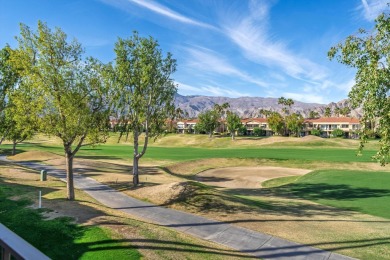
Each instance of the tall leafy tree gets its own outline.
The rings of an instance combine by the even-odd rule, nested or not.
[[[227,127],[230,132],[233,141],[235,138],[236,131],[238,131],[242,125],[240,117],[237,114],[230,111],[228,111],[227,114],[226,121]]]
[[[280,135],[283,135],[285,132],[285,124],[284,119],[280,114],[276,112],[272,112],[268,117],[267,121],[269,125],[269,126],[272,130],[274,132]]]
[[[293,113],[293,114],[286,116],[286,125],[291,134],[292,134],[298,137],[301,129],[302,129],[304,121],[304,118],[299,114]]]
[[[212,110],[208,110],[199,114],[198,117],[198,122],[196,126],[198,133],[200,129],[202,131],[203,131],[209,134],[209,138],[211,138],[215,129],[219,126],[220,122],[219,123],[220,118],[220,114],[217,110],[213,109]]]
[[[158,42],[151,37],[146,38],[140,37],[138,33],[134,32],[130,38],[126,39],[119,38],[115,45],[115,51],[116,57],[110,73],[110,79],[114,84],[111,93],[113,100],[113,107],[118,117],[119,122],[128,122],[128,128],[124,129],[133,133],[133,183],[135,186],[139,184],[139,161],[147,150],[148,144],[150,138],[157,138],[165,132],[165,120],[171,117],[175,110],[174,103],[174,99],[177,89],[171,77],[172,73],[176,71],[176,60],[172,58],[172,54],[168,53],[164,56],[159,46]],[[141,145],[139,141],[142,136],[143,144]]]
[[[9,45],[7,45],[0,50],[0,145],[7,136],[9,132],[10,121],[6,117],[6,113],[5,109],[9,103],[9,94],[17,85],[19,81],[20,77],[18,71],[14,68],[10,62],[10,59],[12,50]]]
[[[14,66],[18,68],[21,76],[21,83],[18,90],[20,101],[24,98],[30,98],[28,109],[37,115],[36,120],[40,131],[58,137],[62,140],[66,162],[67,184],[67,199],[75,200],[73,176],[73,160],[76,154],[83,145],[89,145],[104,142],[107,137],[108,117],[108,103],[107,95],[108,87],[104,83],[101,76],[102,66],[99,62],[91,58],[83,59],[84,50],[76,40],[68,41],[67,36],[59,27],[52,31],[45,23],[39,21],[37,31],[33,31],[28,26],[21,24],[21,31],[18,40],[18,47],[12,54],[11,59]]]
[[[12,155],[15,155],[16,151],[16,145],[26,140],[31,138],[37,130],[37,124],[36,124],[38,115],[30,108],[30,104],[34,102],[28,94],[22,92],[17,89],[13,89],[8,96],[8,102],[7,106],[4,111],[4,116],[5,120],[4,125],[7,130],[6,139],[12,142],[13,146],[12,151]]]
[[[345,65],[356,69],[355,84],[349,94],[353,109],[361,105],[364,112],[361,120],[362,124],[360,150],[363,149],[364,145],[368,137],[368,129],[365,128],[365,122],[378,119],[377,129],[381,137],[379,150],[375,157],[383,166],[389,162],[390,152],[390,99],[389,95],[390,87],[390,11],[388,10],[380,15],[375,20],[375,28],[371,31],[360,29],[357,35],[351,35],[343,42],[331,48],[328,55],[331,59],[335,58],[340,62]]]

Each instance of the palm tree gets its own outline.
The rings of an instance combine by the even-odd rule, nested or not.
[[[341,112],[341,109],[339,107],[335,107],[334,112],[335,116],[339,117]]]
[[[331,108],[330,107],[326,107],[325,110],[325,115],[324,113],[325,117],[330,117],[331,115]]]

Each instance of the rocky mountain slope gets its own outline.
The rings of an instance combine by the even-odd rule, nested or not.
[[[260,109],[264,109],[278,112],[282,111],[283,106],[278,104],[278,98],[247,97],[232,98],[224,97],[198,96],[184,96],[177,94],[175,100],[176,107],[181,108],[183,111],[187,112],[190,118],[195,118],[200,113],[207,110],[212,109],[215,104],[222,104],[226,102],[230,104],[230,110],[236,112],[241,118],[260,117]],[[337,106],[339,108],[350,107],[350,102],[346,99],[335,103],[333,102],[329,104],[307,103],[296,101],[294,99],[294,104],[291,108],[292,112],[298,112],[305,117],[309,117],[310,110],[318,112],[320,116],[324,116],[325,110],[326,107],[330,107],[333,112]],[[356,109],[351,111],[351,117],[360,117],[362,113],[361,109]]]

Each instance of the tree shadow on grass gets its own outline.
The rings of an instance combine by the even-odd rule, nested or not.
[[[42,205],[50,208],[44,208],[36,209],[37,202],[33,203],[33,198],[36,202],[38,198],[38,191],[41,191],[43,196],[54,192],[58,192],[60,188],[34,186],[25,184],[13,183],[17,179],[1,176],[0,179],[0,222],[52,259],[78,259],[90,249],[82,245],[78,245],[75,240],[81,238],[85,235],[86,228],[75,223],[73,217],[64,217],[61,215],[55,215],[56,212],[50,209],[51,207],[63,209],[68,207],[78,214],[74,215],[77,219],[84,218],[82,221],[86,221],[90,218],[103,214],[102,212],[77,201],[68,201],[65,199],[47,199],[43,198]],[[74,208],[82,209],[77,213]],[[55,217],[48,219],[48,214]],[[2,212],[6,212],[6,214],[1,214]]]
[[[197,176],[196,179],[197,181],[207,184],[207,182],[225,182],[234,180],[231,178],[219,177],[215,177],[209,176],[211,177],[205,176]]]
[[[194,244],[190,243],[171,241],[167,240],[147,239],[136,238],[136,239],[107,240],[95,242],[89,242],[81,244],[86,247],[92,248],[91,251],[102,251],[106,250],[123,249],[127,246],[116,246],[112,244],[115,242],[124,243],[128,243],[133,244],[135,248],[139,249],[157,251],[162,251],[169,252],[177,252],[199,254],[206,254],[218,256],[234,257],[254,259],[256,258],[253,256],[240,254],[234,251],[236,250],[217,249],[213,247]]]
[[[98,160],[116,160],[125,159],[117,156],[100,155],[82,155],[76,154],[75,158],[77,159],[81,159]]]
[[[390,196],[390,189],[377,189],[362,187],[358,188],[343,184],[336,184],[318,183],[314,184],[310,183],[295,183],[274,188],[252,189],[228,189],[225,191],[232,195],[261,196],[267,196],[289,198],[302,198],[310,200],[317,200],[321,199],[334,200],[353,200],[357,199]]]
[[[348,216],[356,214],[352,211],[357,209],[352,207],[341,209],[326,207],[318,204],[308,203],[292,202],[288,200],[269,200],[243,197],[223,191],[213,189],[205,185],[189,181],[191,182],[183,182],[176,185],[180,192],[174,193],[168,201],[160,206],[170,206],[174,204],[180,204],[187,208],[192,208],[199,212],[214,212],[220,214],[233,214],[238,213],[261,214],[265,213],[270,215],[281,216],[289,215],[287,216],[304,217],[317,216],[320,214],[326,216]],[[175,186],[171,188],[175,189]]]
[[[332,241],[308,244],[306,245],[297,244],[283,245],[279,246],[245,250],[243,252],[251,254],[261,253],[263,257],[271,258],[284,257],[300,257],[309,255],[306,246],[317,247],[321,247],[331,251],[364,248],[372,248],[373,246],[386,245],[390,244],[390,237],[382,237],[384,238],[361,239],[341,241]],[[158,251],[192,253],[210,254],[211,255],[225,256],[254,259],[254,256],[238,254],[231,250],[216,249],[208,246],[203,246],[180,242],[176,242],[164,240],[148,239],[123,239],[118,242],[125,243],[130,243],[138,249]],[[104,241],[84,243],[83,246],[91,248],[91,251],[99,251],[119,249],[125,248],[125,246],[116,246],[112,244],[119,240],[104,240]],[[320,252],[323,250],[313,248],[312,253]]]

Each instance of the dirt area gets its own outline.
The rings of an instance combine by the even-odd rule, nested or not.
[[[275,167],[265,166],[263,167],[236,167],[222,168],[207,170],[196,175],[196,180],[211,186],[215,186],[225,188],[233,188],[248,189],[259,188],[261,187],[261,183],[267,180],[281,177],[302,175],[307,174],[311,170],[289,168]]]

